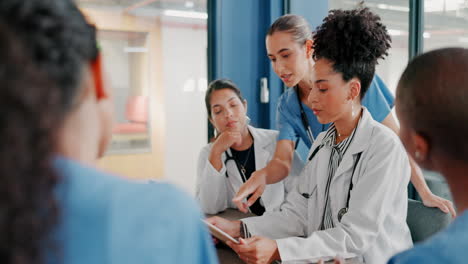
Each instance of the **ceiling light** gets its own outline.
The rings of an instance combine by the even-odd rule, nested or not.
[[[468,37],[461,37],[457,40],[460,42],[464,43],[468,43]]]
[[[409,7],[401,6],[392,5],[384,4],[377,4],[377,8],[382,9],[395,11],[408,12],[409,12]]]
[[[190,11],[172,10],[165,10],[164,13],[165,16],[169,16],[186,18],[205,19],[209,18],[208,17],[207,13],[198,12]]]
[[[403,34],[404,33],[400,30],[390,29],[388,29],[388,33],[393,36],[399,36]]]

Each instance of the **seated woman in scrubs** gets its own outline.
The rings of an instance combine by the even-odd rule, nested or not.
[[[204,212],[208,214],[214,214],[229,208],[237,208],[231,200],[241,185],[249,179],[252,172],[265,166],[271,159],[275,150],[278,131],[255,128],[248,124],[247,109],[247,101],[242,97],[240,89],[230,80],[221,79],[210,82],[205,98],[206,107],[208,114],[209,120],[217,132],[217,136],[214,141],[203,148],[199,156],[197,178],[196,196]],[[250,208],[250,212],[260,216],[266,211],[277,210],[284,200],[287,194],[292,188],[303,166],[299,156],[294,156],[293,167],[290,177],[283,181],[267,186],[263,194]]]
[[[247,237],[238,245],[227,243],[248,263],[268,263],[274,260],[280,260],[284,263],[315,262],[321,258],[328,259],[338,255],[364,263],[383,264],[394,254],[412,246],[410,233],[406,223],[407,205],[407,186],[410,176],[410,165],[405,150],[396,134],[387,127],[374,120],[361,102],[373,78],[377,61],[385,56],[390,45],[390,37],[377,15],[366,8],[353,10],[332,10],[314,35],[314,69],[312,78],[313,84],[308,96],[308,103],[321,124],[333,123],[328,129],[319,135],[312,146],[308,159],[297,187],[287,198],[280,211],[238,221],[229,221],[215,216],[208,220],[235,237]]]

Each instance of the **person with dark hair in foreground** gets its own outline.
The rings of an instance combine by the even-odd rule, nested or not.
[[[195,202],[188,195],[167,184],[151,183],[137,183],[94,169],[97,158],[103,154],[110,137],[112,122],[112,99],[109,91],[102,81],[101,57],[97,47],[95,27],[87,23],[84,17],[72,0],[1,0],[0,5],[0,107],[0,173],[2,181],[0,193],[0,262],[7,264],[65,263],[69,264],[170,263],[217,263],[211,240],[200,220],[202,216]]]
[[[396,109],[401,127],[400,136],[408,152],[422,167],[439,172],[447,179],[459,215],[447,229],[411,249],[392,258],[389,264],[424,263],[466,263],[468,256],[467,250],[468,238],[468,144],[466,137],[468,133],[468,71],[468,49],[460,48],[445,48],[420,55],[410,62],[400,79],[396,95]]]
[[[313,144],[296,190],[289,194],[280,212],[265,213],[263,216],[243,219],[239,221],[230,221],[217,217],[209,218],[210,222],[235,237],[244,237],[239,245],[227,242],[247,263],[268,263],[274,260],[280,260],[284,263],[315,262],[322,258],[330,259],[338,254],[359,263],[383,264],[394,254],[411,247],[412,241],[406,221],[407,207],[407,186],[410,176],[410,163],[401,142],[393,131],[373,119],[368,110],[360,103],[373,78],[377,60],[386,56],[390,38],[379,17],[366,8],[346,11],[332,9],[314,36],[314,66],[313,83],[307,102],[321,124],[332,123],[328,130],[320,134]]]

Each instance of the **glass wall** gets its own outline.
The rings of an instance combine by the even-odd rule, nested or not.
[[[409,2],[406,0],[387,1],[383,0],[372,0],[370,1],[364,1],[364,5],[380,16],[384,25],[386,25],[388,31],[392,39],[391,49],[389,51],[389,55],[383,60],[379,60],[379,64],[376,69],[376,73],[382,78],[392,92],[395,93],[397,83],[408,61],[408,45],[409,23]],[[361,1],[359,0],[329,0],[329,9],[351,9],[356,8]]]
[[[149,86],[148,73],[149,69],[148,58],[148,32],[143,32],[112,30],[99,30],[98,33],[99,44],[108,78],[107,81],[112,90],[115,106],[115,119],[116,123],[113,132],[112,140],[109,148],[108,153],[121,153],[145,151],[151,151],[151,147],[148,118],[149,114]]]
[[[427,51],[444,47],[453,47],[455,46],[468,48],[468,1],[462,0],[426,0],[424,3],[424,51]]]
[[[207,25],[206,0],[78,0],[78,4],[90,21],[96,24],[98,31],[98,40],[103,56],[105,70],[107,74],[107,81],[115,98],[115,125],[111,146],[106,156],[99,164],[105,169],[134,178],[162,178],[178,184],[192,194],[195,186],[196,162],[199,151],[206,142],[207,128],[207,117],[204,105],[204,94],[207,84]]]

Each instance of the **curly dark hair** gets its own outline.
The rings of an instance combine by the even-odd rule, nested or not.
[[[45,258],[60,256],[60,248],[52,239],[52,233],[60,221],[60,207],[54,196],[55,187],[61,180],[50,165],[54,149],[53,133],[57,128],[52,126],[60,124],[76,103],[80,90],[83,70],[87,64],[95,60],[98,55],[95,27],[89,24],[72,0],[0,0],[0,9],[1,38],[0,47],[0,137],[2,141],[0,145],[0,173],[2,181],[0,195],[0,263],[21,264],[37,264],[45,262]],[[13,36],[7,32],[15,32]]]
[[[348,81],[355,77],[359,78],[361,82],[361,100],[368,89],[375,73],[375,68],[378,59],[383,58],[388,55],[387,51],[390,47],[391,39],[386,29],[385,25],[382,24],[379,16],[373,13],[367,8],[359,8],[351,10],[330,10],[328,15],[317,29],[313,37],[314,42],[313,46],[314,50],[313,59],[318,60],[324,58],[332,62],[334,71],[342,74],[343,80]]]
[[[61,90],[61,102],[65,114],[72,107],[82,76],[83,65],[97,58],[98,52],[95,27],[87,22],[84,16],[77,7],[73,0],[0,0],[0,19],[15,33],[26,48],[27,55],[31,56],[38,69],[44,71],[48,78],[55,82]]]
[[[49,234],[57,224],[59,211],[58,204],[53,195],[53,191],[59,179],[51,164],[53,145],[52,141],[54,126],[57,122],[57,112],[60,111],[58,90],[40,73],[25,54],[20,44],[8,30],[6,26],[0,23],[0,80],[0,192],[0,262],[13,264],[42,263],[45,248],[55,247],[53,241],[48,239]]]

